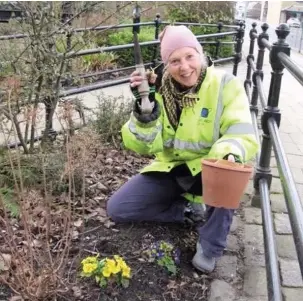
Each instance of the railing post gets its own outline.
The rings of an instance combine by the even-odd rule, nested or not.
[[[61,21],[63,25],[65,23],[73,17],[73,2],[69,1],[64,1],[62,4],[62,12]],[[72,22],[70,21],[65,25],[68,25],[66,36],[66,51],[67,53],[71,51],[72,49],[72,30],[71,25],[72,27]],[[64,86],[71,86],[73,82],[72,76],[71,75],[72,69],[71,60],[68,59],[66,66],[66,70],[67,74],[65,79],[63,83]]]
[[[134,24],[139,23],[140,23],[141,14],[141,10],[138,4],[137,3],[133,11],[133,22]],[[140,32],[140,25],[134,25],[133,28],[133,33],[137,32],[138,35]]]
[[[290,56],[290,48],[289,44],[285,40],[289,32],[289,27],[285,24],[280,24],[278,28],[276,29],[276,33],[278,37],[278,41],[272,44],[272,48],[270,52],[270,62],[273,70],[271,80],[268,101],[268,105],[265,110],[267,112],[271,111],[273,113],[270,115],[276,115],[277,111],[280,111],[278,107],[280,94],[281,83],[284,67],[284,66],[278,56],[278,52],[282,52]]]
[[[233,74],[234,75],[236,76],[237,75],[238,65],[240,63],[242,56],[242,48],[243,40],[245,32],[244,27],[244,23],[242,22],[240,22],[240,26],[237,31],[238,31],[236,38],[236,43],[234,59]]]
[[[276,29],[276,33],[278,37],[278,41],[273,44],[270,53],[270,63],[272,67],[272,72],[267,106],[264,108],[262,117],[261,121],[263,133],[263,138],[260,159],[255,177],[255,184],[258,189],[258,183],[260,178],[266,178],[270,187],[272,177],[271,172],[270,166],[270,162],[272,147],[272,143],[270,139],[268,127],[268,118],[274,118],[279,128],[280,123],[281,115],[279,108],[278,108],[280,93],[282,76],[284,67],[279,58],[277,53],[282,52],[290,56],[290,46],[284,41],[289,33],[288,25],[282,24]]]
[[[262,137],[263,137],[262,141],[262,145],[260,157],[256,171],[254,179],[254,193],[252,197],[252,206],[261,208],[260,200],[259,189],[259,182],[260,176],[264,177],[266,176],[270,188],[272,177],[270,167],[270,162],[272,143],[271,145],[270,137],[263,132]],[[258,99],[258,92],[256,78],[258,76],[260,76],[263,82],[263,70],[262,72],[264,57],[265,47],[262,42],[262,38],[268,40],[269,38],[267,31],[269,27],[267,23],[264,23],[261,27],[263,32],[259,35],[257,40],[259,49],[258,54],[256,66],[256,70],[253,74],[253,88],[251,101],[251,105],[257,107]],[[269,153],[267,152],[269,148]]]
[[[260,77],[263,82],[263,70],[262,72],[264,57],[265,47],[261,41],[263,38],[268,40],[269,38],[267,31],[269,27],[267,23],[264,23],[261,27],[263,32],[258,36],[258,45],[259,49],[258,54],[256,66],[256,70],[253,74],[253,87],[251,101],[251,105],[257,107],[258,99],[258,92],[256,78],[257,76],[261,76]]]
[[[255,21],[252,25],[252,29],[250,31],[250,35],[249,33],[250,39],[250,43],[249,54],[247,57],[247,73],[246,78],[244,84],[245,89],[248,85],[251,89],[251,82],[252,84],[251,77],[251,73],[252,69],[249,60],[250,62],[250,59],[254,61],[254,52],[255,38],[254,34],[258,34],[257,33],[256,27],[257,25]]]
[[[218,59],[219,57],[220,43],[221,45],[220,38],[217,38],[216,50],[215,54],[215,58]],[[223,24],[222,22],[218,22],[217,27],[218,31],[216,32],[221,33],[222,27],[223,29]]]
[[[267,277],[268,296],[268,300],[280,301],[282,300],[281,287],[277,255],[277,248],[275,243],[272,217],[270,205],[270,186],[272,178],[270,167],[270,162],[272,146],[272,142],[269,130],[269,120],[272,121],[274,119],[278,127],[279,127],[281,116],[280,111],[278,107],[280,94],[282,76],[284,67],[278,55],[279,51],[288,55],[290,54],[290,46],[284,41],[289,32],[287,24],[281,24],[276,30],[278,41],[272,44],[269,57],[272,69],[270,86],[267,105],[263,110],[261,121],[263,133],[262,147],[260,157],[255,176],[255,185],[261,187],[262,199],[262,215],[265,253]],[[281,152],[281,149],[276,150],[276,152]]]
[[[156,16],[155,21],[154,19],[155,25],[155,40],[158,40],[159,34],[159,30],[161,23],[161,17],[159,13]],[[153,59],[153,63],[152,67],[155,68],[157,63],[158,49],[158,45],[154,45]]]

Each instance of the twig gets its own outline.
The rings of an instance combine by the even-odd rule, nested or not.
[[[141,265],[135,272],[133,275],[134,276],[138,274],[143,268]]]
[[[90,30],[92,30],[96,28],[117,14],[117,11],[116,11],[110,15],[106,18],[91,28]],[[113,25],[105,29],[99,31],[99,34],[111,29],[118,25],[118,23]],[[127,3],[122,7],[121,6],[120,10],[126,7],[132,3],[129,3],[131,2]],[[76,47],[79,43],[79,41],[76,41],[78,42],[74,44],[71,50]],[[75,54],[83,49],[83,48],[77,50],[73,53]],[[69,53],[70,52],[66,52],[65,54],[64,52],[64,56]]]
[[[52,36],[57,33],[59,32],[59,30],[63,28],[70,23],[76,18],[89,9],[97,5],[102,3],[104,1],[97,1],[99,2],[95,2],[91,4],[90,5],[79,12],[72,17],[61,25],[61,26],[51,33],[50,36]]]
[[[84,249],[82,250],[91,254],[97,255],[101,253],[93,251],[86,249]]]
[[[100,225],[98,226],[93,228],[85,231],[80,235],[84,235],[83,236],[87,234],[95,231],[103,227],[104,227],[104,225]]]

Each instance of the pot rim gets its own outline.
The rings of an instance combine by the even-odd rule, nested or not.
[[[253,166],[246,164],[239,163],[235,162],[230,162],[229,161],[222,159],[202,159],[202,167],[206,165],[207,166],[216,168],[221,169],[229,170],[234,171],[246,173],[251,173],[253,170]],[[222,165],[222,163],[220,164],[221,161],[224,162]],[[230,163],[226,164],[228,162]]]

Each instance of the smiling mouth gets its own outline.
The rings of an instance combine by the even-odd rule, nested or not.
[[[187,78],[192,77],[190,76],[194,73],[192,71],[191,73],[183,74],[180,76],[183,78]]]

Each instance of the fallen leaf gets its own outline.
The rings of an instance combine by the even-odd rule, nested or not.
[[[108,221],[109,220],[108,217],[97,216],[96,219],[97,220],[104,224],[105,225]],[[108,228],[110,227],[105,226]]]
[[[3,271],[8,271],[10,269],[11,263],[11,256],[10,254],[6,254],[0,253],[0,272]]]
[[[95,209],[98,213],[100,216],[106,217],[107,215],[107,214],[106,210],[100,207]]]
[[[80,219],[76,221],[73,223],[74,226],[78,228],[82,226],[83,222],[84,221]]]
[[[107,192],[109,190],[108,187],[107,187],[103,184],[99,182],[96,184],[98,190],[102,191],[103,192]]]
[[[8,300],[11,301],[23,301],[24,299],[20,296],[13,296]]]
[[[108,219],[104,224],[105,227],[109,229],[110,228],[116,224]]]
[[[34,239],[32,243],[33,247],[41,248],[43,244],[42,243],[41,241],[35,239],[35,241]]]
[[[72,232],[72,238],[73,240],[77,240],[79,237],[79,232],[75,230]]]
[[[77,286],[73,286],[75,287],[72,287],[74,297],[76,298],[80,298],[82,295],[81,288]]]
[[[175,282],[177,281],[172,280],[171,279],[167,285],[167,289],[169,290],[173,289],[177,289],[179,285]]]
[[[145,262],[147,261],[143,258],[138,258],[138,261],[141,262]]]

